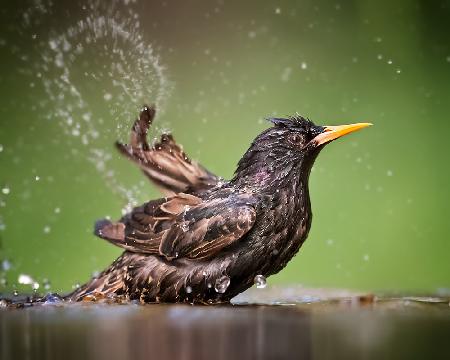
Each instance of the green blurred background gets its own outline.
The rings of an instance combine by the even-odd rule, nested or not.
[[[114,16],[141,24],[142,41],[153,46],[170,84],[161,104],[164,111],[156,119],[159,128],[170,129],[187,153],[215,173],[230,179],[240,157],[258,133],[269,126],[263,119],[272,115],[285,116],[297,112],[320,124],[332,125],[368,121],[374,123],[373,127],[349,136],[328,146],[317,159],[310,181],[314,219],[309,237],[299,253],[281,273],[268,279],[270,284],[302,284],[306,286],[405,291],[441,291],[450,288],[449,162],[450,64],[450,1],[371,1],[187,1],[115,2]],[[147,183],[135,166],[114,152],[113,142],[119,137],[123,142],[140,107],[113,98],[114,106],[128,106],[133,116],[112,121],[110,105],[101,97],[91,102],[93,127],[101,134],[96,145],[112,156],[107,168],[114,171],[114,185],[89,159],[90,146],[65,133],[58,118],[47,119],[45,114],[54,112],[55,105],[35,78],[34,70],[51,38],[90,14],[90,7],[62,1],[52,10],[52,16],[34,12],[34,20],[43,19],[35,28],[24,23],[23,12],[40,2],[19,3],[6,0],[1,11],[0,56],[0,258],[2,262],[0,292],[16,288],[19,274],[28,274],[41,284],[48,278],[52,291],[69,291],[74,284],[86,281],[93,272],[101,270],[120,254],[121,250],[91,235],[94,221],[107,215],[118,219],[126,201],[114,187],[139,188],[137,200],[141,202],[160,196],[157,189]],[[85,53],[84,65],[93,73],[104,71],[103,57],[95,58],[95,43]],[[102,95],[110,84],[77,77],[77,86]],[[152,88],[157,86],[143,77],[141,69],[128,74]],[[54,75],[50,70],[44,77],[50,81]],[[74,64],[71,73],[82,72]],[[129,8],[139,17],[133,20]]]

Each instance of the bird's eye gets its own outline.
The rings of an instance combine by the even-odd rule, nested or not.
[[[289,136],[288,139],[290,143],[297,146],[302,144],[303,140],[303,138],[300,134],[294,133]]]

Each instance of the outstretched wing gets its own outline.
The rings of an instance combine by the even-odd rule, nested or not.
[[[216,185],[219,180],[219,178],[194,161],[189,159],[170,134],[163,134],[160,141],[151,146],[147,142],[147,133],[155,115],[155,108],[145,106],[141,112],[139,119],[136,120],[131,130],[130,143],[128,145],[117,142],[116,145],[119,151],[138,164],[145,175],[165,192],[171,195],[181,192],[191,192],[208,189]]]
[[[101,222],[97,223],[96,230],[97,235],[131,252],[164,255],[168,260],[179,258],[201,259],[210,257],[226,247],[238,241],[252,228],[256,218],[256,212],[249,197],[242,195],[226,197],[204,201],[196,196],[182,193],[168,199],[161,199],[149,202],[135,209],[118,223]]]

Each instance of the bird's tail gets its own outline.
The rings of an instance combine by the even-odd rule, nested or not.
[[[105,298],[111,295],[122,295],[125,291],[125,280],[127,272],[127,267],[123,260],[123,254],[107,269],[98,275],[94,277],[89,281],[64,297],[65,300],[74,301],[80,301],[84,299],[88,300],[90,296],[94,300],[97,298]]]

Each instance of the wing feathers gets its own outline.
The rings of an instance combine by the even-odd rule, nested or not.
[[[130,146],[117,141],[116,146],[120,152],[137,164],[148,178],[170,195],[181,192],[188,192],[208,189],[216,185],[219,180],[219,178],[208,171],[198,163],[189,159],[170,134],[163,134],[159,142],[150,147],[146,140],[148,131],[155,115],[155,107],[144,107],[139,118],[133,125],[130,137]]]
[[[169,260],[176,258],[203,259],[211,256],[241,239],[252,227],[256,218],[255,209],[249,204],[248,197],[239,196],[219,198],[206,201],[192,195],[180,193],[171,198],[156,200],[136,208],[118,223],[98,222],[96,226],[96,234],[116,245],[133,252],[163,255]]]

